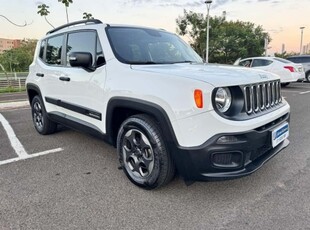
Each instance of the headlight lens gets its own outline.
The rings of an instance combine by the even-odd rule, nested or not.
[[[224,113],[228,111],[231,105],[232,99],[230,90],[227,88],[218,88],[215,95],[215,102],[216,108],[217,108],[219,112]]]

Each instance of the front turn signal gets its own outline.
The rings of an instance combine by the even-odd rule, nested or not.
[[[194,92],[194,98],[197,108],[203,108],[203,94],[201,90],[200,89],[196,89]]]

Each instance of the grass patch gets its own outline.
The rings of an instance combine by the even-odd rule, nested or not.
[[[18,88],[11,87],[7,87],[5,88],[0,88],[0,93],[9,93],[18,92],[22,92],[26,90],[26,88],[24,87],[20,88],[22,89]]]

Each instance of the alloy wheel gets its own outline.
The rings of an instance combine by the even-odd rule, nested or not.
[[[39,130],[42,130],[44,126],[44,121],[42,108],[39,102],[35,102],[33,106],[33,117],[35,125]]]
[[[131,129],[126,132],[122,144],[122,150],[124,162],[124,165],[131,177],[136,180],[140,180],[145,178],[151,174],[153,170],[154,166],[154,154],[153,149],[147,137],[140,131],[136,129]]]

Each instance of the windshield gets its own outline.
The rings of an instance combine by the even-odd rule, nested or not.
[[[187,63],[202,63],[203,61],[197,53],[187,44],[175,35],[164,31],[141,28],[123,27],[108,27],[107,30],[108,37],[115,56],[121,62],[129,64],[162,64]]]

